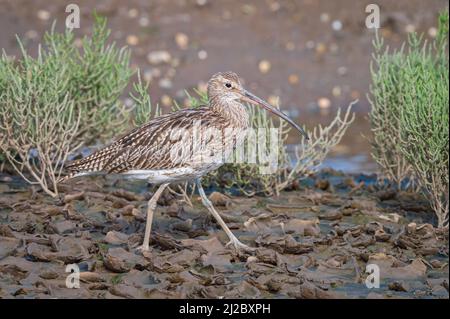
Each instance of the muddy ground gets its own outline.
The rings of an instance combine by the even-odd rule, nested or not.
[[[200,0],[113,0],[97,1],[77,0],[81,13],[80,29],[75,30],[77,37],[91,33],[93,9],[107,17],[112,31],[110,39],[120,46],[127,45],[131,50],[133,67],[139,67],[145,79],[150,81],[150,93],[153,101],[168,110],[174,98],[182,104],[186,101],[184,89],[204,88],[205,83],[214,72],[232,70],[241,76],[247,87],[259,96],[272,102],[278,98],[281,107],[300,123],[310,128],[319,123],[326,124],[333,118],[338,107],[346,107],[353,99],[360,99],[355,107],[358,117],[338,148],[334,149],[331,155],[353,161],[351,167],[344,161],[332,161],[334,168],[354,172],[372,172],[375,168],[371,159],[369,145],[361,133],[370,137],[370,130],[366,116],[369,106],[366,96],[369,91],[373,32],[365,27],[365,7],[374,1],[341,0],[337,1],[319,0],[280,1],[276,0],[226,0],[222,1]],[[10,55],[20,56],[20,50],[16,40],[18,34],[32,54],[36,53],[44,33],[57,20],[56,29],[62,31],[66,17],[65,6],[74,1],[28,0],[0,0],[0,48]],[[418,31],[430,40],[435,33],[438,13],[448,7],[448,0],[422,0],[376,0],[380,8],[381,33],[392,48],[398,48],[411,31]],[[148,56],[162,51],[169,58],[157,63]],[[298,137],[294,134],[289,143],[298,143]]]
[[[154,219],[151,250],[143,255],[136,249],[142,242],[145,223],[146,201],[152,191],[146,184],[99,178],[77,180],[64,187],[64,192],[59,199],[54,200],[23,185],[18,178],[2,174],[0,178],[0,298],[279,298],[448,298],[448,230],[435,229],[433,216],[425,201],[410,193],[392,191],[378,187],[373,176],[351,176],[325,170],[320,175],[301,182],[297,189],[285,192],[275,198],[259,197],[248,198],[226,196],[210,191],[209,196],[233,232],[244,242],[257,249],[253,255],[239,254],[225,246],[226,238],[194,194],[191,204],[168,191],[162,196]],[[80,289],[66,288],[66,265],[76,263],[81,271]],[[367,264],[377,264],[380,270],[380,288],[368,289],[365,284]]]

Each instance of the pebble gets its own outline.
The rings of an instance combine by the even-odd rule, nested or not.
[[[176,91],[174,97],[176,98],[174,99],[181,100],[185,97],[185,91],[182,89],[180,89]]]
[[[334,88],[333,86],[332,92],[333,96],[338,97],[340,96],[342,92],[340,86],[335,86]]]
[[[347,68],[344,66],[342,66],[337,69],[337,73],[342,76],[347,74]]]
[[[247,263],[251,263],[259,261],[258,260],[258,258],[254,256],[249,256],[247,259]]]
[[[314,186],[322,190],[326,190],[330,187],[330,183],[328,179],[320,179],[316,181]]]
[[[335,43],[331,43],[333,44],[330,44],[329,48],[331,53],[335,54],[338,53],[339,49],[339,46]]]
[[[28,30],[25,34],[25,36],[29,39],[35,39],[39,36],[38,35],[37,31],[33,30]]]
[[[382,229],[379,229],[375,231],[375,238],[376,240],[381,242],[385,242],[389,240],[391,236],[388,234]]]
[[[404,282],[394,281],[388,285],[388,288],[393,291],[402,292],[406,292],[408,291],[408,287],[406,286]]]
[[[127,98],[124,99],[124,103],[126,107],[132,107],[134,103],[133,99],[127,97]]]
[[[316,52],[316,53],[320,54],[320,55],[325,53],[327,49],[326,45],[323,43],[318,43],[315,48]]]
[[[153,76],[151,71],[149,70],[145,70],[143,74],[143,79],[144,77],[145,82],[151,82],[153,80]]]
[[[315,42],[311,40],[310,40],[306,42],[306,48],[309,49],[313,49],[315,46]]]
[[[149,19],[146,17],[141,17],[140,19],[139,17],[139,22],[138,22],[141,27],[145,27],[149,25]]]
[[[141,57],[145,55],[146,51],[145,48],[141,47],[137,47],[135,48],[136,56],[137,56]],[[139,66],[137,63],[137,67],[139,68]]]
[[[131,18],[136,18],[138,15],[138,10],[135,8],[131,8],[128,12],[128,17]]]
[[[158,78],[161,76],[161,70],[157,68],[150,69],[152,70],[153,77]]]
[[[156,65],[164,63],[169,63],[171,60],[171,56],[169,52],[168,51],[160,50],[158,51],[153,51],[149,53],[148,52],[147,59],[150,64]]]
[[[232,15],[230,11],[226,10],[222,13],[222,19],[225,20],[230,20],[232,17]]]
[[[407,226],[407,230],[409,234],[411,234],[415,233],[415,232],[417,228],[417,224],[413,222],[409,223]]]
[[[83,46],[83,40],[80,38],[76,38],[74,41],[74,43],[75,47],[80,48]]]
[[[179,66],[180,64],[180,60],[177,58],[173,58],[171,61],[170,65],[175,68]]]
[[[386,28],[382,28],[381,31],[381,33],[382,37],[386,38],[390,38],[392,36],[392,32],[391,30]]]
[[[280,3],[278,2],[273,2],[271,3],[270,3],[269,7],[272,12],[274,12],[278,11],[281,7]]]
[[[114,31],[113,36],[115,39],[119,39],[123,38],[124,34],[121,30],[119,30],[115,32]]]
[[[41,20],[45,20],[43,21],[49,20],[50,16],[50,12],[46,10],[38,10],[37,15],[37,17]]]
[[[146,216],[138,209],[134,207],[133,207],[131,211],[131,215],[138,221],[144,221],[146,220]]]
[[[319,215],[319,219],[324,220],[332,221],[339,220],[343,218],[343,214],[338,210],[333,210]],[[328,186],[325,190],[329,188],[329,187],[331,188],[333,187]]]
[[[265,60],[261,60],[258,65],[259,71],[263,74],[265,74],[269,72],[271,68],[271,63],[269,61]]]
[[[204,6],[209,3],[208,2],[207,0],[196,0],[196,4],[199,6]]]
[[[151,82],[153,79],[161,76],[161,72],[159,68],[152,68],[144,71],[144,78],[147,82]]]
[[[62,234],[67,233],[74,231],[77,227],[77,225],[73,222],[68,220],[64,220],[56,223],[52,225],[52,229],[58,234]]]
[[[432,260],[431,259],[430,264],[434,267],[432,268],[439,269],[445,266],[446,264],[436,259]]]
[[[411,24],[407,24],[405,28],[405,32],[410,33],[414,32],[416,28],[415,27],[415,26]]]
[[[432,295],[435,296],[443,297],[448,299],[449,292],[442,286],[440,285],[436,285],[432,287]]]
[[[331,25],[333,30],[335,31],[339,31],[341,30],[343,26],[341,21],[339,20],[334,20]]]
[[[287,110],[284,110],[284,114],[285,112],[289,117],[294,118],[298,118],[300,115],[300,111],[296,108],[292,108],[292,107]]]
[[[253,15],[255,13],[256,9],[253,5],[248,4],[244,4],[246,5],[243,5],[241,9],[244,14],[249,15]]]
[[[186,34],[182,33],[177,33],[175,36],[175,41],[178,47],[183,50],[187,49],[189,44],[189,38]]]
[[[139,44],[139,38],[135,35],[129,35],[126,37],[126,41],[128,45],[134,46]]]
[[[324,97],[320,98],[319,98],[317,103],[319,107],[319,108],[323,109],[327,109],[331,106],[331,102],[328,98]]]
[[[322,13],[320,16],[320,21],[324,23],[325,23],[329,22],[330,18],[329,14],[327,13]]]
[[[119,245],[127,243],[128,239],[128,235],[125,234],[117,231],[109,231],[105,236],[103,240],[106,243],[113,245]]]
[[[2,176],[1,178],[0,176],[0,181],[3,182],[12,182],[13,179],[9,176]]]
[[[161,97],[161,101],[162,105],[167,107],[172,105],[172,98],[169,96],[165,94]]]
[[[200,81],[197,85],[197,89],[202,92],[206,92],[207,90],[207,83],[203,81]]]
[[[231,200],[228,196],[223,194],[219,192],[214,192],[209,195],[209,199],[213,204],[215,206],[221,206],[226,207],[230,205],[231,205]]]
[[[294,43],[289,41],[289,42],[286,43],[285,47],[287,51],[291,51],[295,50],[295,45]]]
[[[203,50],[199,50],[201,51],[198,51],[198,58],[201,60],[205,60],[208,56],[207,51]]]
[[[294,85],[299,83],[299,79],[298,75],[294,74],[293,74],[289,75],[289,76],[288,80],[291,85]]]
[[[38,276],[41,277],[43,279],[55,279],[59,277],[58,273],[51,270],[45,270]]]
[[[166,76],[170,78],[173,78],[176,74],[176,69],[174,68],[169,68],[166,73]]]
[[[359,99],[360,97],[360,92],[356,90],[352,90],[350,95],[352,99]]]
[[[272,105],[275,106],[279,105],[280,101],[279,96],[274,95],[270,95],[268,98],[269,105],[270,104]]]
[[[437,28],[433,27],[432,27],[428,29],[428,35],[433,38],[435,38],[436,37],[438,32]]]
[[[166,78],[161,78],[163,79],[160,79],[159,83],[159,87],[165,89],[171,89],[173,85],[172,86],[172,81],[170,79]]]

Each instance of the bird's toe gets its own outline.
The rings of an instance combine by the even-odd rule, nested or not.
[[[252,253],[255,251],[255,248],[248,246],[236,239],[231,239],[226,246],[227,247],[232,247],[239,252]]]

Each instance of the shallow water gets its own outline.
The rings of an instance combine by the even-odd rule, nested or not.
[[[350,174],[363,173],[368,174],[377,172],[377,167],[375,163],[365,154],[359,154],[361,155],[350,156],[348,157],[344,156],[328,157],[322,164],[319,168],[329,168],[346,173]]]

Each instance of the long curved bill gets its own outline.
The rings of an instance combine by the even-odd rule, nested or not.
[[[309,140],[309,138],[306,132],[285,114],[279,110],[271,106],[270,104],[251,93],[246,90],[244,90],[244,100],[245,100],[253,104],[261,106],[267,110],[283,119],[293,126],[296,129],[308,140]]]

